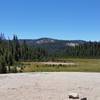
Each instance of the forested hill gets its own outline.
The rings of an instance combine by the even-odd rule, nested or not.
[[[57,56],[61,57],[66,55],[66,49],[71,48],[73,48],[77,46],[82,45],[86,43],[86,41],[80,40],[61,40],[49,38],[42,38],[38,39],[32,39],[34,40],[30,39],[20,39],[19,41],[21,45],[24,41],[25,41],[27,45],[33,47],[37,48],[41,48],[45,50],[46,50],[46,53],[47,51],[50,58],[50,56],[55,57],[59,57]]]
[[[38,39],[25,39],[21,40],[21,38],[19,41],[21,45],[24,42],[22,41],[26,41],[26,44],[31,47],[40,48],[41,48],[47,52],[49,56],[50,57],[54,57],[52,58],[59,57],[82,57],[89,58],[93,58],[97,57],[96,58],[100,57],[100,42],[87,41],[79,40],[61,40],[49,38],[42,38]]]
[[[34,40],[30,39],[20,39],[19,41],[21,45],[25,40],[27,42],[25,43],[29,46],[38,48],[36,47],[39,47],[45,49],[47,51],[49,52],[47,53],[54,55],[59,52],[58,56],[59,55],[62,53],[64,53],[65,48],[68,47],[73,47],[77,46],[82,45],[85,43],[86,43],[86,41],[80,40],[61,40],[49,38],[41,38],[39,39],[32,39]]]
[[[23,43],[21,42],[26,41],[27,44],[31,46],[37,45],[41,46],[40,45],[44,46],[42,45],[50,45],[50,44],[54,45],[58,45],[58,43],[60,47],[61,45],[65,46],[69,46],[67,45],[72,46],[73,46],[81,44],[83,44],[87,41],[79,40],[61,40],[49,38],[41,38],[39,39],[19,39],[20,43]]]

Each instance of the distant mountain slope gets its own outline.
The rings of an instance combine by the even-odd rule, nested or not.
[[[21,43],[25,40],[27,44],[32,46],[37,45],[51,45],[49,44],[53,45],[57,45],[60,44],[58,45],[69,46],[73,46],[85,43],[87,41],[79,40],[61,40],[49,38],[41,38],[39,39],[20,39],[20,43]]]
[[[73,47],[79,45],[83,44],[87,41],[79,40],[61,40],[49,38],[42,38],[38,39],[32,39],[34,40],[30,39],[21,39],[20,42],[21,43],[25,40],[27,44],[27,45],[35,47],[40,47],[48,51],[50,55],[51,54],[56,54],[57,53],[62,54],[63,51],[64,53],[65,48],[67,48],[69,46]]]

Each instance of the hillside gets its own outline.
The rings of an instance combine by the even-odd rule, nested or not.
[[[50,53],[48,54],[56,55],[59,51],[59,55],[60,55],[64,54],[66,47],[73,47],[84,44],[85,42],[86,44],[86,41],[80,40],[61,40],[49,38],[42,38],[38,39],[22,39],[18,40],[21,42],[19,43],[23,43],[23,41],[26,41],[26,44],[32,47],[40,47],[44,49]]]
[[[60,44],[58,45],[69,46],[73,46],[70,44],[77,45],[82,44],[86,42],[87,41],[79,40],[61,40],[49,38],[41,38],[39,39],[20,39],[20,42],[23,42],[25,40],[27,44],[32,46],[33,45],[51,45],[49,44],[53,45],[51,44],[55,45],[56,43],[56,45]]]

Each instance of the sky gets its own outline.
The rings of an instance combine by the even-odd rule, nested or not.
[[[100,0],[0,0],[0,32],[2,32],[4,33],[6,37],[13,38],[11,37],[15,34],[21,39],[34,39],[43,37],[47,37],[59,39],[70,40],[94,40],[92,41],[98,40],[99,42],[100,38]]]

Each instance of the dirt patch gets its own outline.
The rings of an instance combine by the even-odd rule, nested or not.
[[[56,62],[41,62],[41,64],[50,65],[77,65],[74,63],[68,63]]]
[[[88,100],[100,100],[100,74],[98,73],[86,73],[68,72],[49,72],[51,73],[47,72],[43,73],[42,72],[38,73],[31,73],[13,74],[4,74],[0,75],[0,100],[68,100],[68,94],[72,92],[78,93],[80,96],[81,97],[85,96],[86,98],[87,96]]]

